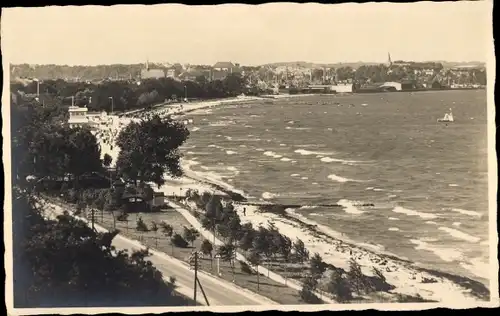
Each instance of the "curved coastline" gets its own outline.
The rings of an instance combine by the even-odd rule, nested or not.
[[[250,197],[243,195],[240,191],[230,188],[230,185],[223,185],[220,183],[215,183],[196,175],[197,174],[188,167],[188,171],[184,177],[201,183],[218,191],[234,202],[237,209],[243,206],[254,206],[256,213],[268,213],[287,220],[298,225],[313,237],[322,239],[328,242],[335,243],[340,243],[353,250],[357,250],[365,253],[369,256],[377,256],[397,263],[408,269],[421,273],[425,273],[438,278],[443,278],[470,291],[472,295],[480,299],[489,299],[490,292],[487,286],[481,282],[464,276],[448,272],[421,266],[409,259],[400,257],[392,253],[381,250],[376,250],[365,247],[343,235],[321,225],[298,214],[294,214],[292,206],[301,206],[299,205],[290,205],[271,203],[253,203],[248,201]],[[324,261],[332,267],[334,266],[325,259]],[[286,229],[281,232],[287,235]],[[340,205],[336,205],[332,207],[343,207]],[[294,235],[288,237],[294,238]]]
[[[267,203],[257,203],[250,201],[253,198],[248,196],[245,193],[218,179],[210,179],[195,171],[191,170],[189,161],[183,161],[183,167],[186,174],[179,180],[190,180],[191,184],[181,184],[181,187],[198,189],[200,191],[206,190],[217,191],[224,194],[238,206],[243,207],[253,208],[256,213],[272,215],[286,220],[290,223],[297,225],[310,236],[322,239],[327,242],[343,244],[348,248],[357,250],[364,253],[369,257],[373,255],[383,259],[393,261],[409,270],[424,273],[428,275],[447,280],[453,284],[460,286],[465,297],[470,293],[477,299],[484,300],[488,300],[490,294],[487,286],[479,281],[466,277],[434,269],[424,267],[420,267],[415,263],[392,254],[379,250],[374,250],[359,244],[340,234],[333,234],[331,229],[326,230],[320,225],[303,217],[299,214],[295,214],[290,209],[302,207],[299,205],[291,205]],[[171,108],[161,107],[151,110],[167,110],[162,112],[161,115],[177,115],[181,117],[188,112],[212,107],[216,105],[231,105],[245,103],[252,101],[262,100],[264,98],[253,98],[249,97],[244,100],[235,98],[224,102],[207,102],[191,103],[188,109]],[[284,96],[276,99],[283,99],[293,97],[310,97],[310,95],[292,95],[290,96]],[[281,231],[287,234],[287,229],[282,227]],[[343,207],[340,205],[328,205],[332,207]],[[292,233],[289,237],[296,238]],[[202,184],[202,190],[197,184]],[[440,288],[440,291],[446,291],[446,289]],[[442,293],[436,291],[438,295]],[[328,259],[324,260],[328,263]]]

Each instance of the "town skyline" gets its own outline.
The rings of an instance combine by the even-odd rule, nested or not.
[[[82,66],[143,63],[147,60],[154,63],[169,61],[173,63],[211,65],[223,60],[250,66],[302,61],[315,64],[386,63],[389,52],[394,60],[422,62],[433,61],[466,62],[486,62],[491,31],[491,1],[474,2],[391,4],[379,3],[360,6],[351,4],[332,5],[310,4],[270,4],[255,6],[236,5],[202,6],[169,5],[147,6],[13,8],[5,10],[2,26],[2,44],[4,52],[11,64],[27,64]],[[150,22],[162,20],[160,24]]]

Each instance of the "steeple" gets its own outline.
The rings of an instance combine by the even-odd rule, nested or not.
[[[392,66],[392,62],[390,53],[388,51],[388,62],[389,66]]]

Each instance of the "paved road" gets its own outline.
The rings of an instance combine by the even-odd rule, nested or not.
[[[203,273],[198,273],[199,279],[207,296],[210,306],[266,305],[279,305],[279,304],[257,294],[225,281]],[[190,269],[188,265],[163,253],[150,250],[151,254],[148,258],[158,270],[162,272],[166,280],[171,276],[175,276],[177,288],[176,291],[186,296],[193,297],[194,287],[194,271]],[[119,235],[115,237],[112,243],[118,250],[126,250],[130,252],[136,250],[145,249],[140,243]],[[46,215],[62,214],[59,206],[52,204],[46,210]],[[198,286],[197,300],[200,304],[207,305]],[[105,231],[105,229],[97,225],[95,229]]]

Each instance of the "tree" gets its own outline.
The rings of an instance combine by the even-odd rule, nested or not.
[[[186,241],[191,242],[192,246],[193,246],[194,241],[200,236],[200,234],[197,230],[193,228],[189,228],[185,226],[184,227],[183,236]]]
[[[112,157],[107,153],[106,153],[103,158],[103,165],[107,167],[109,167],[111,165],[112,161]]]
[[[311,276],[309,276],[304,280],[303,285],[299,293],[300,297],[302,301],[308,304],[321,304],[322,302],[315,294],[314,292],[318,284],[316,279]]]
[[[176,177],[182,175],[182,171],[180,165],[180,156],[179,148],[189,138],[189,131],[184,124],[174,120],[169,117],[165,118],[155,115],[151,119],[138,122],[132,122],[120,133],[116,142],[121,150],[116,163],[118,171],[125,177],[137,182],[152,182],[158,185],[164,184],[164,174],[167,172]]]
[[[349,270],[347,273],[347,275],[349,282],[358,295],[362,293],[363,292],[367,292],[371,290],[371,286],[368,281],[364,274],[362,273],[361,266],[353,259],[351,259],[349,263]]]
[[[213,246],[211,242],[207,239],[204,239],[201,245],[200,249],[204,255],[209,255],[211,260],[211,269],[213,266],[213,256],[212,254],[213,250]]]
[[[336,269],[334,269],[327,284],[327,291],[332,294],[333,294],[337,301],[342,303],[348,301],[352,299],[352,291],[348,282],[340,271]]]
[[[219,254],[222,260],[225,261],[229,262],[232,270],[233,278],[233,282],[234,280],[234,262],[236,249],[234,245],[230,243],[223,245],[219,247]]]
[[[255,250],[252,250],[247,258],[250,264],[252,265],[256,268],[258,291],[259,289],[259,283],[260,285],[259,278],[259,274],[258,267],[261,263],[262,258],[260,254],[260,253]]]
[[[301,239],[297,238],[293,245],[294,254],[298,260],[302,263],[307,260],[309,259],[309,251],[305,248],[305,244],[304,243]]]
[[[315,279],[320,279],[325,271],[326,271],[326,265],[323,261],[319,253],[315,253],[310,260],[310,269],[312,277],[317,278]]]
[[[255,231],[253,228],[251,223],[244,223],[242,227],[242,233],[241,238],[239,241],[239,247],[245,251],[247,251],[252,248],[255,235]]]

